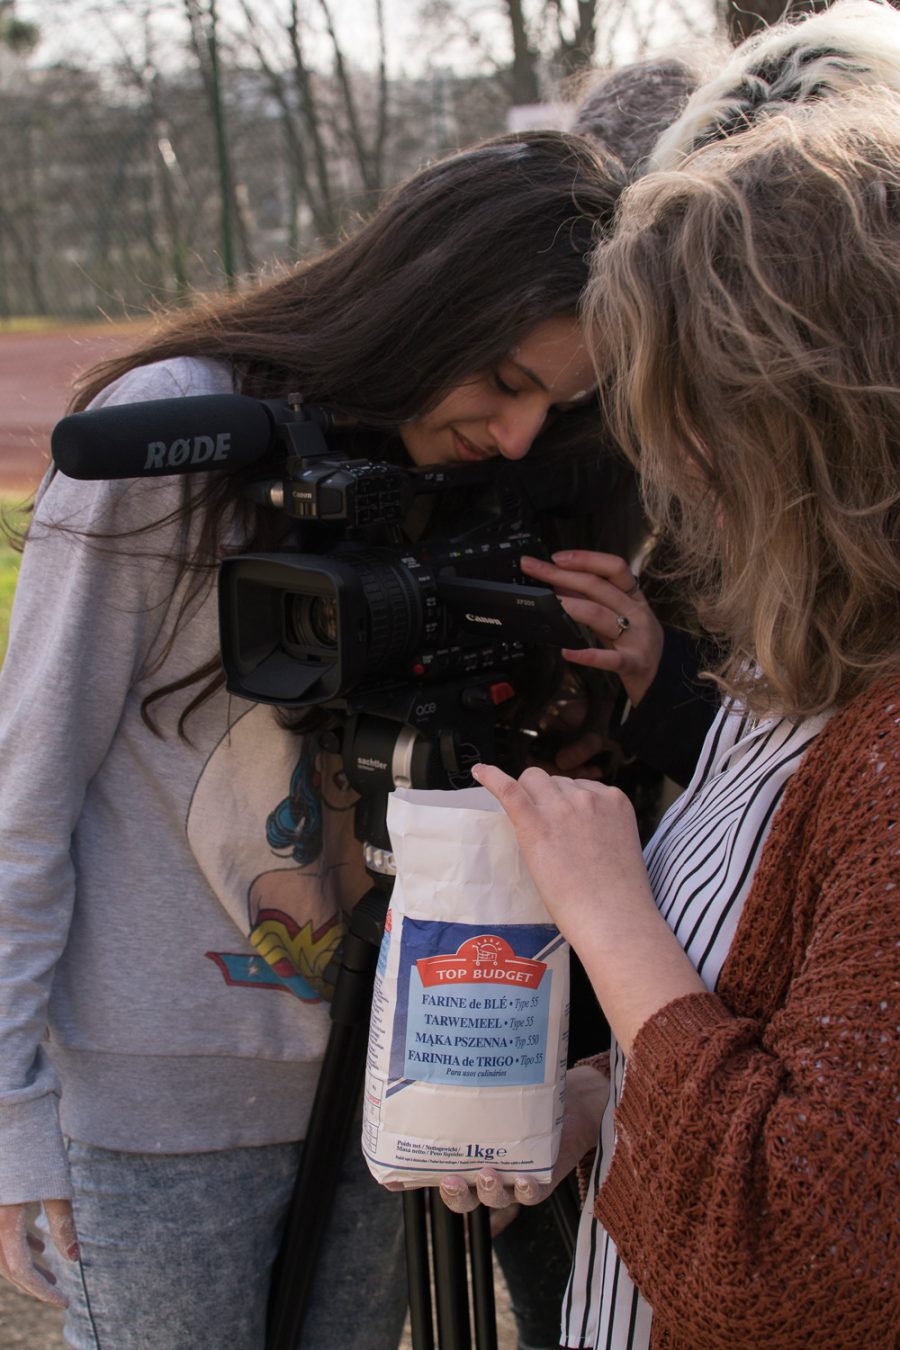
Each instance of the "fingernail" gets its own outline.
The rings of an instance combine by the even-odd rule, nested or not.
[[[441,1181],[440,1186],[440,1191],[450,1198],[456,1199],[462,1196],[464,1191],[464,1186],[460,1181],[446,1179]]]
[[[569,561],[573,558],[573,553],[567,549],[562,551],[556,552],[551,555],[554,562],[564,562]]]
[[[516,1177],[514,1183],[514,1189],[516,1193],[523,1197],[532,1195],[533,1189],[533,1183],[530,1179],[522,1177]]]
[[[70,1245],[66,1250],[66,1256],[69,1261],[76,1262],[80,1260],[80,1252],[78,1243],[76,1242]]]
[[[490,1192],[496,1188],[496,1178],[491,1175],[479,1175],[479,1182],[483,1190]]]
[[[473,766],[470,770],[471,776],[475,779],[480,782],[482,776],[481,771],[483,766],[480,763]]]

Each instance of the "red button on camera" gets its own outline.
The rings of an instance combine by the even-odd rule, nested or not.
[[[493,684],[489,687],[489,693],[491,701],[495,706],[499,706],[515,696],[515,691],[512,685],[505,681],[500,681]]]

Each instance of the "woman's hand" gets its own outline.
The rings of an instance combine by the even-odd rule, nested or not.
[[[564,657],[574,664],[617,673],[632,703],[637,705],[655,679],[663,648],[663,630],[624,560],[611,554],[581,550],[556,552],[551,563],[528,556],[521,558],[521,571],[556,591],[565,610],[572,619],[590,629],[605,645],[597,648],[563,650]],[[573,765],[560,762],[560,767],[572,769]],[[580,754],[580,750],[570,747],[572,754]]]
[[[578,951],[595,933],[623,911],[656,911],[646,871],[634,810],[627,796],[617,788],[589,781],[548,774],[538,767],[527,768],[517,782],[495,766],[476,765],[472,775],[495,796],[511,820],[528,869],[546,907],[562,933]]]
[[[50,1305],[62,1308],[67,1306],[67,1300],[55,1287],[55,1277],[34,1259],[44,1251],[44,1242],[29,1231],[29,1211],[35,1211],[37,1205],[18,1204],[0,1205],[0,1273],[22,1292]],[[43,1202],[50,1236],[55,1247],[64,1259],[75,1262],[79,1259],[76,1231],[70,1201],[61,1199],[48,1199]]]
[[[643,859],[633,807],[622,791],[582,779],[572,780],[529,767],[517,781],[495,766],[475,765],[471,775],[497,798],[513,825],[526,865],[549,913],[580,958],[620,1046],[628,1054],[637,1031],[650,1016],[674,998],[706,989],[655,905]]]
[[[491,1168],[483,1168],[473,1188],[461,1177],[450,1174],[440,1179],[440,1195],[445,1204],[456,1213],[467,1213],[480,1202],[495,1210],[503,1210],[513,1204],[534,1205],[544,1200],[596,1144],[602,1116],[608,1099],[609,1080],[606,1074],[584,1064],[569,1070],[567,1075],[565,1108],[558,1155],[549,1185],[542,1185],[525,1175],[513,1177],[512,1184],[504,1185],[502,1177]]]

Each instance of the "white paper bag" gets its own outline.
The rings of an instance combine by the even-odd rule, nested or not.
[[[523,1173],[547,1182],[558,1151],[568,1038],[569,950],[543,906],[520,854],[513,829],[495,799],[482,787],[453,792],[396,790],[389,799],[387,823],[398,867],[374,987],[364,1103],[363,1147],[371,1172],[380,1181],[431,1181],[446,1171],[472,1179],[487,1163],[501,1173]]]

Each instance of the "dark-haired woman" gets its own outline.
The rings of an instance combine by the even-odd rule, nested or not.
[[[341,768],[281,726],[270,708],[234,703],[222,689],[213,585],[223,552],[284,546],[283,517],[246,500],[242,475],[83,483],[51,475],[41,488],[23,562],[0,694],[0,1270],[23,1291],[67,1310],[66,1335],[72,1346],[124,1350],[261,1347],[268,1281],[327,1034],[327,971],[348,911],[367,885]],[[619,186],[615,168],[580,137],[535,133],[496,140],[427,168],[398,190],[358,233],[323,258],[224,302],[214,301],[172,318],[131,355],[105,364],[83,380],[73,410],[148,399],[232,392],[324,402],[369,427],[367,451],[420,466],[525,456],[549,420],[591,400],[593,376],[576,315],[595,231],[610,221]],[[404,1312],[395,1203],[365,1178],[363,1194],[348,1176],[341,1190],[303,1344],[391,1350]],[[28,1232],[30,1209],[43,1205],[56,1274],[45,1273]],[[593,440],[599,417],[583,409],[574,420]]]

